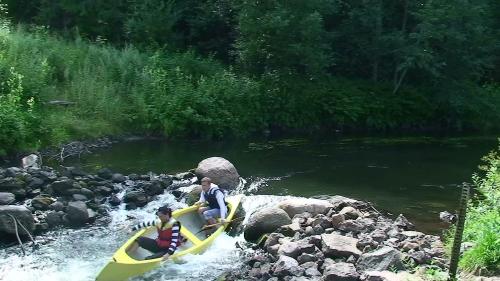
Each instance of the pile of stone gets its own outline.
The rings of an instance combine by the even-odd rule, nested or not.
[[[311,199],[291,199],[283,201],[276,206],[260,210],[253,214],[245,227],[245,237],[249,240],[255,240],[265,233],[270,233],[260,249],[247,260],[245,268],[228,276],[225,280],[397,280],[410,280],[408,271],[418,265],[430,265],[445,268],[444,250],[440,238],[413,230],[413,225],[401,214],[394,221],[382,215],[367,203],[339,196],[335,196],[327,200]]]
[[[83,226],[94,221],[101,216],[106,215],[110,207],[125,203],[127,209],[133,209],[144,206],[155,199],[157,195],[170,192],[180,200],[190,194],[178,190],[182,187],[190,185],[205,176],[211,177],[214,182],[225,188],[236,188],[239,182],[239,175],[233,165],[225,159],[218,157],[211,157],[200,162],[196,170],[172,175],[150,173],[141,175],[137,174],[124,175],[119,173],[115,173],[106,168],[101,169],[95,174],[89,174],[76,167],[65,167],[60,171],[46,166],[40,167],[37,161],[37,157],[34,155],[23,159],[24,168],[12,167],[5,169],[0,168],[0,237],[5,238],[2,233],[14,235],[16,226],[11,216],[13,216],[31,232],[38,233],[61,226]],[[20,235],[28,235],[21,230]],[[198,194],[201,189],[197,188]]]
[[[152,174],[144,175],[131,174],[127,176],[118,173],[114,173],[108,169],[101,169],[94,175],[86,173],[74,167],[66,167],[62,172],[49,167],[35,168],[22,168],[12,167],[5,169],[0,169],[0,231],[9,234],[15,234],[15,226],[10,215],[14,216],[31,231],[36,233],[63,225],[70,226],[81,226],[94,221],[100,216],[106,214],[110,205],[118,205],[124,202],[127,208],[131,209],[143,206],[154,199],[156,195],[164,193],[166,189],[179,187],[178,181],[174,184],[175,177],[167,175],[156,175]],[[126,190],[125,196],[121,199],[117,197],[117,193]]]

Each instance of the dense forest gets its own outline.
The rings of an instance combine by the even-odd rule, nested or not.
[[[429,132],[498,131],[500,124],[500,2],[496,0],[418,0],[312,0],[306,1],[256,0],[182,0],[116,0],[2,0],[0,25],[0,153],[37,148],[70,140],[131,132],[189,138],[221,138],[292,132],[308,133],[321,131],[372,132]]]

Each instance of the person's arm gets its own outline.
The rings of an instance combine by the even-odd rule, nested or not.
[[[169,248],[167,252],[168,255],[172,255],[175,251],[177,249],[177,245],[180,238],[180,223],[176,221],[172,227],[172,231],[171,242]]]
[[[220,189],[218,193],[217,191],[216,198],[219,206],[220,212],[220,216],[221,220],[225,219],[227,214],[227,209],[226,205],[224,201],[224,196],[222,191]]]
[[[152,226],[157,225],[158,222],[154,220],[152,221],[144,221],[132,227],[132,231],[136,231],[141,229],[144,228]]]
[[[206,201],[203,190],[200,194],[200,198],[198,202],[196,203],[201,203],[199,204],[204,203],[206,202]]]

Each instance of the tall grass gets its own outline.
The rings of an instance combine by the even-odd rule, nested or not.
[[[461,268],[467,271],[484,275],[496,275],[500,274],[500,146],[497,150],[490,153],[482,159],[487,163],[480,168],[484,171],[484,176],[474,175],[473,180],[480,193],[480,198],[476,198],[475,202],[471,204],[466,220],[463,240],[474,244],[472,249],[465,252],[460,262]]]
[[[431,94],[415,89],[402,89],[399,95],[393,95],[390,86],[381,83],[325,77],[314,81],[295,76],[288,77],[271,72],[257,78],[250,78],[211,58],[202,58],[190,51],[180,53],[164,51],[160,49],[147,52],[128,46],[120,49],[98,42],[91,43],[82,39],[67,41],[51,34],[42,27],[15,27],[0,20],[0,75],[2,86],[0,93],[0,118],[6,122],[0,122],[0,154],[15,150],[32,149],[76,139],[91,138],[128,132],[161,134],[171,137],[193,137],[210,138],[243,137],[266,130],[294,130],[314,132],[323,129],[385,130],[438,128],[449,121],[473,128],[500,128],[500,88],[492,86],[478,94],[468,103],[453,105],[435,102]],[[69,106],[56,106],[49,103],[56,100],[69,102]]]

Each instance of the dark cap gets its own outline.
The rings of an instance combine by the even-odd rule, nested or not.
[[[166,205],[165,206],[159,207],[157,211],[157,213],[160,212],[167,215],[171,216],[172,212],[172,209],[170,208]]]

